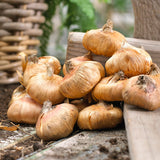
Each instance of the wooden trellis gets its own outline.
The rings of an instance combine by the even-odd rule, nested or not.
[[[47,10],[48,6],[44,2],[44,0],[1,0],[0,5],[0,84],[8,84],[18,82],[18,80],[16,72],[17,69],[21,69],[21,59],[20,52],[24,52],[29,55],[33,54],[37,54],[37,48],[40,43],[38,39],[38,37],[42,35],[43,31],[39,28],[41,23],[44,23],[45,19],[42,15],[43,11]]]

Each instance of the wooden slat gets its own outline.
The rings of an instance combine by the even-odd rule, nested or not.
[[[126,104],[124,106],[124,116],[127,133],[129,147],[130,153],[132,160],[159,160],[160,158],[160,154],[159,150],[160,146],[160,109],[153,111],[146,111],[138,108],[138,107]]]

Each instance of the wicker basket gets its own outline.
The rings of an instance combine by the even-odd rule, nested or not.
[[[19,54],[20,52],[24,52],[29,55],[33,54],[37,54],[37,50],[38,46],[40,43],[38,39],[38,37],[42,35],[42,31],[39,27],[41,23],[44,23],[45,19],[42,15],[43,11],[47,10],[48,6],[45,4],[43,0],[1,0],[0,5],[0,84],[7,84],[16,83],[18,82],[18,78],[16,72],[17,68],[21,70],[21,57]]]

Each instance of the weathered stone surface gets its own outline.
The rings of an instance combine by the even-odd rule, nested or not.
[[[116,130],[96,131],[83,131],[69,138],[61,139],[61,140],[54,143],[52,143],[50,147],[46,149],[33,154],[27,157],[25,158],[34,160],[38,159],[39,160],[62,160],[60,159],[66,160],[71,159],[82,160],[86,159],[105,160],[110,159],[128,160],[129,158],[128,152],[127,141],[125,130],[121,129],[123,130]]]
[[[25,141],[27,139],[28,139],[36,134],[35,127],[24,127],[26,128],[21,128],[21,130],[18,130],[10,133],[10,134],[9,138],[7,132],[9,131],[1,130],[0,133],[0,150],[4,150],[15,145],[20,142]]]

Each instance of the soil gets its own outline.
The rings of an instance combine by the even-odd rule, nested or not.
[[[20,158],[20,157],[31,153],[41,148],[44,148],[46,144],[42,144],[39,138],[36,136],[32,137],[31,135],[31,138],[17,144],[9,148],[2,150],[1,148],[0,153],[0,159],[3,160],[12,160]],[[9,126],[13,126],[8,119],[7,116],[8,105],[11,99],[12,94],[14,89],[18,87],[20,84],[16,83],[18,84],[4,85],[0,85],[0,121],[1,125]],[[15,135],[14,132],[10,131],[6,131],[0,130],[0,142],[4,138],[10,137]],[[23,128],[28,127],[33,127],[35,126],[25,124],[21,124],[22,129]],[[25,147],[25,151],[24,149]]]
[[[4,148],[0,146],[0,160],[13,160],[18,159],[25,156],[37,151],[48,148],[53,142],[44,142],[42,143],[41,139],[35,134],[24,140],[19,142],[14,145],[10,145],[12,146],[10,148],[8,144],[8,147]],[[125,130],[124,123],[120,124],[116,130],[119,130],[123,136],[124,137],[119,137],[119,136],[116,131],[115,137],[112,138],[107,140],[106,144],[108,144],[112,145],[112,150],[108,148],[105,144],[96,144],[97,146],[96,150],[100,153],[107,155],[107,159],[110,160],[115,160],[115,159],[119,160],[126,159],[124,160],[129,160],[129,154],[126,135],[125,134]],[[16,84],[4,85],[0,85],[0,124],[3,125],[8,126],[12,126],[13,124],[8,120],[7,115],[8,105],[11,99],[11,95],[12,95],[14,89],[18,87],[20,84],[18,83]],[[56,149],[55,147],[55,154],[60,158],[55,158],[59,160],[64,158],[66,159],[72,157],[74,153],[71,152],[73,149],[75,153],[75,151],[74,147],[69,150],[70,149],[62,148],[63,147]],[[18,131],[21,135],[22,137],[28,133],[20,133],[22,130],[17,131],[16,133],[12,131],[8,131],[0,130],[0,142],[2,143],[6,139],[9,137],[14,137],[17,133]],[[21,128],[29,128],[30,132],[35,127],[34,125],[22,124],[20,124]],[[70,137],[71,137],[76,134],[82,132],[76,127],[75,126],[74,131]],[[85,159],[93,159],[87,150],[87,154],[85,155]],[[78,136],[82,136],[83,139],[83,132]],[[121,149],[117,152],[117,147]],[[98,152],[95,152],[95,157],[97,153]],[[58,150],[60,154],[58,156]],[[62,158],[62,153],[64,154]],[[83,152],[85,153],[85,149]]]

